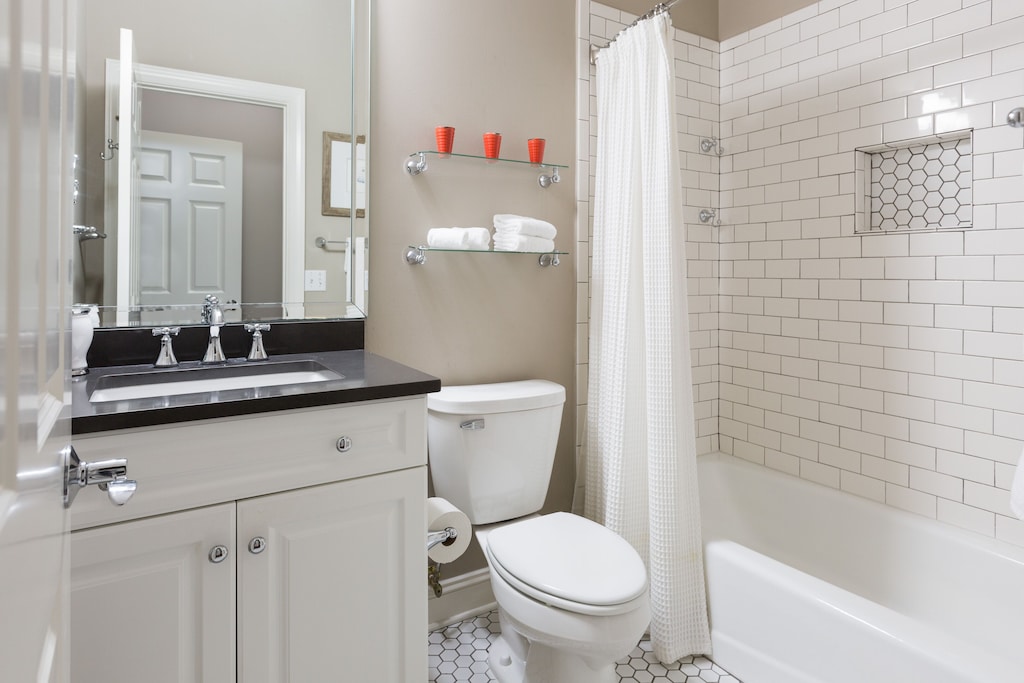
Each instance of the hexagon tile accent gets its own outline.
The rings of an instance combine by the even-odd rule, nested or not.
[[[496,680],[490,672],[487,663],[487,651],[491,641],[500,633],[498,614],[496,610],[429,633],[428,641],[428,683],[489,683]],[[616,669],[621,683],[742,683],[705,657],[686,657],[669,667],[662,666],[653,656],[649,639],[645,637],[628,657],[618,662]]]
[[[870,199],[871,229],[884,231],[966,227],[971,227],[973,210],[972,189],[972,150],[970,137],[870,153],[871,167]]]

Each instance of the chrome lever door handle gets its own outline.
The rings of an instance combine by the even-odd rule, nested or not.
[[[106,492],[112,504],[119,506],[123,505],[136,493],[137,481],[127,479],[127,460],[122,458],[109,459],[95,462],[84,462],[78,456],[73,446],[69,445],[62,450],[64,458],[64,506],[69,508],[80,488],[94,484]]]
[[[100,490],[106,490],[111,503],[117,506],[122,506],[133,496],[137,488],[137,482],[133,480],[121,479],[105,484],[99,484]]]

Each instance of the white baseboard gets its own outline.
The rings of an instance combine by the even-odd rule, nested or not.
[[[431,594],[428,603],[428,616],[429,624],[428,631],[433,631],[495,609],[496,603],[491,588],[488,568],[484,568],[442,580],[442,597],[436,598]]]

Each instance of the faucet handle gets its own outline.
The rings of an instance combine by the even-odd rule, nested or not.
[[[152,329],[152,336],[161,336],[161,348],[158,358],[154,364],[157,367],[173,367],[178,365],[178,362],[173,351],[172,341],[171,336],[177,336],[180,331],[180,327],[161,327]]]
[[[263,344],[262,333],[271,330],[270,324],[264,323],[248,323],[244,325],[244,329],[253,335],[251,349],[246,359],[250,361],[266,360],[268,357]]]

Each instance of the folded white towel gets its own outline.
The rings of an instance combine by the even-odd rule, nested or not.
[[[464,250],[490,250],[490,232],[487,228],[477,227],[468,228],[456,227],[448,228],[434,228],[429,230],[427,236],[427,246],[432,248],[441,249]]]
[[[489,229],[482,227],[469,227],[464,229],[467,236],[467,249],[474,250],[490,250],[490,245],[491,237]]]
[[[1024,453],[1023,451],[1018,461],[1015,474],[1010,491],[1010,507],[1013,513],[1019,518],[1024,520]]]
[[[527,235],[508,235],[496,233],[494,239],[494,251],[501,251],[547,252],[555,251],[554,240]]]
[[[557,230],[553,224],[539,219],[509,214],[496,214],[493,220],[496,233],[523,234],[553,240],[557,234]]]
[[[427,246],[440,249],[467,249],[469,237],[464,229],[460,228],[433,228],[428,231],[427,236]]]

